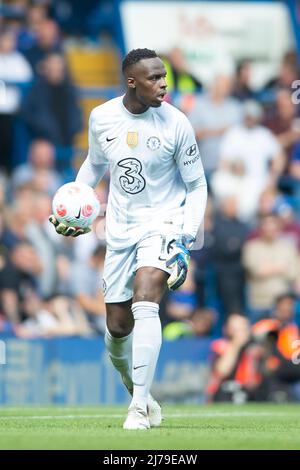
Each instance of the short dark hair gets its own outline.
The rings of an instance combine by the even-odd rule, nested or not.
[[[276,306],[283,300],[289,298],[287,299],[297,300],[297,295],[292,291],[287,291],[276,297],[275,302],[275,306]]]
[[[125,57],[122,63],[122,72],[124,73],[127,67],[128,67],[135,64],[141,60],[146,59],[154,58],[158,57],[156,51],[145,48],[137,48],[139,49],[134,49],[129,52]]]

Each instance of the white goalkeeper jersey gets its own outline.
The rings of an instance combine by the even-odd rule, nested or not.
[[[99,168],[99,178],[103,176],[104,168],[110,168],[110,185],[108,203],[106,214],[106,235],[109,248],[115,250],[123,249],[135,243],[145,236],[169,231],[173,226],[178,231],[183,224],[184,208],[187,191],[186,184],[204,176],[202,164],[193,129],[185,115],[170,104],[163,102],[159,108],[150,108],[142,114],[131,114],[123,104],[123,97],[117,97],[95,108],[91,113],[89,127],[89,149],[88,158],[95,168]]]

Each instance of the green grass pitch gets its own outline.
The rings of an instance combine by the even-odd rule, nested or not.
[[[161,427],[147,431],[123,431],[122,426],[126,413],[126,406],[103,407],[4,407],[0,409],[0,449],[103,449],[107,450],[142,449],[146,450],[209,449],[300,449],[300,405],[256,404],[237,406],[238,405],[216,405],[196,406],[185,405],[163,406],[165,418]]]

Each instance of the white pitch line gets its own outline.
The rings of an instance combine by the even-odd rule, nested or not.
[[[36,416],[0,416],[0,421],[3,420],[9,419],[10,420],[39,420],[39,419],[43,420],[70,419],[84,419],[109,418],[118,419],[123,417],[125,416],[121,414],[119,415],[98,414],[94,414],[96,415],[60,415],[54,416],[56,415]]]
[[[238,417],[280,417],[295,416],[295,412],[248,412],[209,412],[187,413],[165,413],[164,416],[166,419],[181,418],[199,418]],[[101,419],[105,418],[110,419],[119,419],[123,418],[126,413],[122,414],[96,414],[92,415],[88,414],[74,415],[48,415],[40,416],[36,415],[32,416],[0,416],[0,420],[58,420],[89,419]]]

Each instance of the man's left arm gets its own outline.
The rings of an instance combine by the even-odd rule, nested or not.
[[[186,196],[184,214],[184,222],[181,236],[176,242],[170,258],[167,262],[167,266],[172,268],[172,273],[168,281],[168,285],[171,290],[175,290],[185,281],[190,257],[190,251],[196,240],[197,234],[204,218],[207,198],[207,186],[202,164],[199,150],[196,141],[194,132],[188,120],[185,116],[178,127],[177,134],[177,147],[175,155],[175,159],[183,181],[185,183],[187,192]]]

